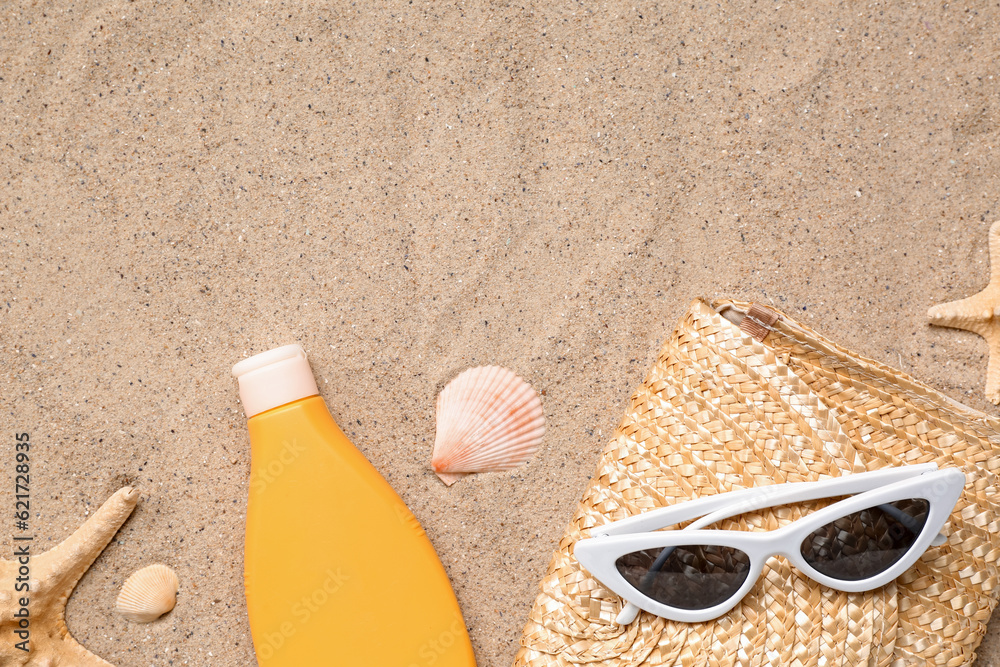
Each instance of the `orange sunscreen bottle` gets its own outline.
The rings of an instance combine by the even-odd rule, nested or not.
[[[245,583],[250,625],[258,662],[263,667],[474,667],[475,660],[462,615],[446,574],[420,524],[389,485],[339,429],[319,393],[303,348],[290,344],[239,362],[233,369],[248,420],[252,456],[245,550]]]

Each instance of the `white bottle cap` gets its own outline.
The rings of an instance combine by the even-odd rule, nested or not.
[[[276,407],[319,393],[315,379],[303,348],[299,345],[295,344],[276,348],[246,359],[236,364],[231,371],[238,380],[241,400],[248,418]]]

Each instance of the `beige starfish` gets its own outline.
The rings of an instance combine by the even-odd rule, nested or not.
[[[74,533],[50,551],[30,558],[30,590],[27,594],[15,590],[20,563],[0,559],[0,665],[7,667],[113,667],[110,663],[91,653],[71,636],[65,622],[65,606],[78,582],[132,512],[139,498],[139,491],[126,486],[118,491]],[[23,639],[17,636],[19,619],[14,616],[21,607],[20,597],[29,596],[30,643],[28,653],[15,647]],[[32,543],[14,541],[15,551],[23,545]]]
[[[929,309],[928,315],[934,325],[964,329],[975,333],[986,339],[989,347],[989,359],[987,372],[986,391],[987,398],[994,404],[1000,404],[1000,222],[994,222],[989,232],[989,246],[991,269],[990,283],[984,290],[968,298],[935,306]]]

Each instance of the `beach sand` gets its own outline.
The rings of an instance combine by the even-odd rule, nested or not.
[[[983,396],[987,345],[973,334],[927,326],[928,306],[973,294],[988,282],[987,229],[999,217],[1000,11],[996,5],[811,3],[440,3],[138,2],[8,3],[0,15],[0,273],[3,479],[13,477],[13,432],[29,431],[37,451],[32,476],[36,549],[56,545],[122,484],[138,484],[144,493],[137,511],[78,586],[66,615],[75,638],[119,666],[254,664],[243,596],[241,557],[249,465],[245,420],[229,370],[235,361],[280,344],[302,343],[336,419],[420,518],[455,584],[481,667],[510,665],[540,577],[595,463],[662,342],[695,296],[731,296],[777,306],[849,348],[903,369],[959,400],[996,415]],[[519,472],[470,477],[446,489],[429,469],[436,393],[459,371],[480,364],[508,365],[542,392],[549,428],[540,454]],[[117,588],[136,569],[158,561],[176,568],[182,588],[176,611],[153,625],[129,625],[112,611]],[[985,639],[978,666],[1000,664],[996,629]],[[0,522],[2,554],[11,554],[12,518]],[[2,484],[0,507],[13,506],[13,484]]]

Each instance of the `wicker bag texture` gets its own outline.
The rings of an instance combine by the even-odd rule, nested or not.
[[[596,664],[617,666],[857,666],[970,665],[996,602],[1000,551],[996,473],[1000,467],[1000,421],[960,404],[895,369],[858,356],[771,309],[736,302],[696,300],[664,347],[608,445],[550,564],[522,637],[515,667],[548,667]],[[962,469],[969,480],[945,529],[947,543],[930,549],[897,581],[869,593],[845,593],[823,588],[779,558],[771,558],[753,590],[729,614],[702,624],[675,623],[644,612],[628,627],[613,623],[624,602],[588,574],[573,557],[573,545],[595,526],[677,502],[736,489],[779,483],[805,481],[924,461]],[[746,514],[719,525],[727,529],[772,530],[824,505],[818,501]]]

